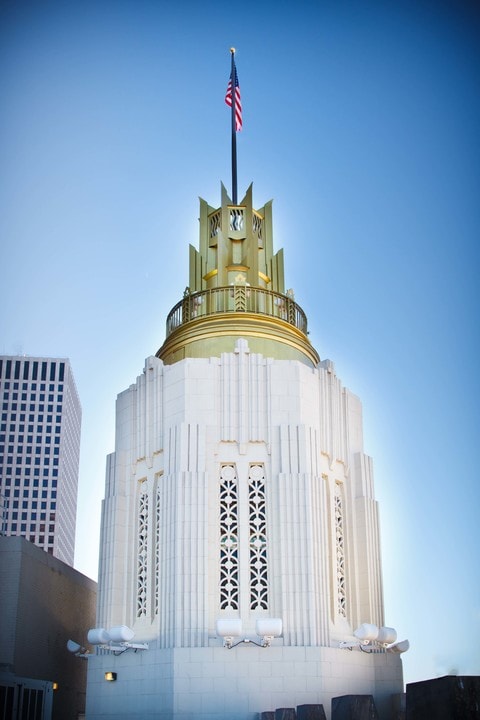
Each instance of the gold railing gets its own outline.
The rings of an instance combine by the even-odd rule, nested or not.
[[[169,313],[166,324],[166,333],[167,337],[179,327],[199,318],[226,313],[252,313],[280,319],[292,325],[306,335],[307,331],[307,322],[306,315],[290,296],[259,288],[254,288],[244,284],[209,289],[191,294],[187,288],[183,298]]]

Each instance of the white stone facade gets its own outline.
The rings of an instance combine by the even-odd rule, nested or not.
[[[323,647],[281,647],[259,648],[242,644],[229,651],[222,647],[198,648],[151,649],[142,653],[126,653],[120,657],[98,656],[89,660],[89,676],[87,698],[87,719],[122,718],[133,720],[256,720],[260,712],[305,704],[323,704],[327,718],[331,717],[331,698],[347,694],[373,694],[379,715],[384,720],[391,718],[391,695],[402,690],[402,666],[398,655],[385,653],[370,655],[364,653]],[[104,682],[104,672],[117,671],[117,682]]]
[[[116,450],[108,459],[102,529],[97,626],[107,628],[125,623],[135,631],[135,641],[150,643],[147,651],[97,655],[89,660],[88,720],[111,717],[252,720],[261,711],[307,703],[323,703],[329,718],[331,697],[351,693],[373,694],[385,718],[388,695],[403,691],[400,656],[338,649],[360,623],[384,624],[377,503],[374,499],[372,461],[363,451],[361,403],[342,385],[328,360],[313,368],[297,360],[277,360],[250,352],[247,340],[241,339],[220,357],[188,358],[167,366],[157,357],[148,357],[142,376],[117,399]],[[257,639],[254,622],[260,618],[281,618],[284,631],[268,648],[257,648],[249,642],[227,650],[215,632],[217,618],[241,619],[241,638]],[[117,683],[103,682],[104,670],[116,670]]]

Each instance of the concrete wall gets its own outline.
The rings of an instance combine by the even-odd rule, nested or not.
[[[68,639],[83,642],[87,629],[95,625],[96,583],[21,537],[0,537],[0,657],[0,670],[22,677],[57,682],[59,687],[54,695],[53,718],[60,720],[76,719],[85,706],[87,662],[70,654],[65,647]]]
[[[372,694],[381,719],[391,719],[391,695],[402,691],[402,667],[399,655],[384,653],[371,655],[357,651],[315,647],[280,647],[261,648],[244,644],[229,650],[222,647],[200,648],[156,649],[153,645],[149,650],[136,653],[129,651],[120,656],[100,655],[89,660],[89,688],[87,700],[87,720],[103,720],[107,718],[127,718],[131,720],[171,720],[253,720],[257,720],[259,712],[311,703],[323,703],[327,718],[331,718],[331,698],[346,694]],[[117,672],[117,682],[106,682],[103,675],[110,670]]]

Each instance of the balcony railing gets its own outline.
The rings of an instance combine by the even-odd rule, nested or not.
[[[182,300],[174,306],[167,317],[166,330],[167,337],[179,327],[196,319],[226,313],[252,313],[277,318],[290,324],[307,335],[307,322],[306,315],[290,296],[260,288],[256,288],[242,284],[225,287],[214,288],[190,294],[187,289]]]

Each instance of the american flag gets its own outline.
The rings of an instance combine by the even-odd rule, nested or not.
[[[233,70],[230,76],[225,97],[225,103],[230,107],[232,107],[232,73],[235,77],[235,129],[238,133],[242,128],[242,109],[240,91],[238,76],[235,65],[234,63]]]

